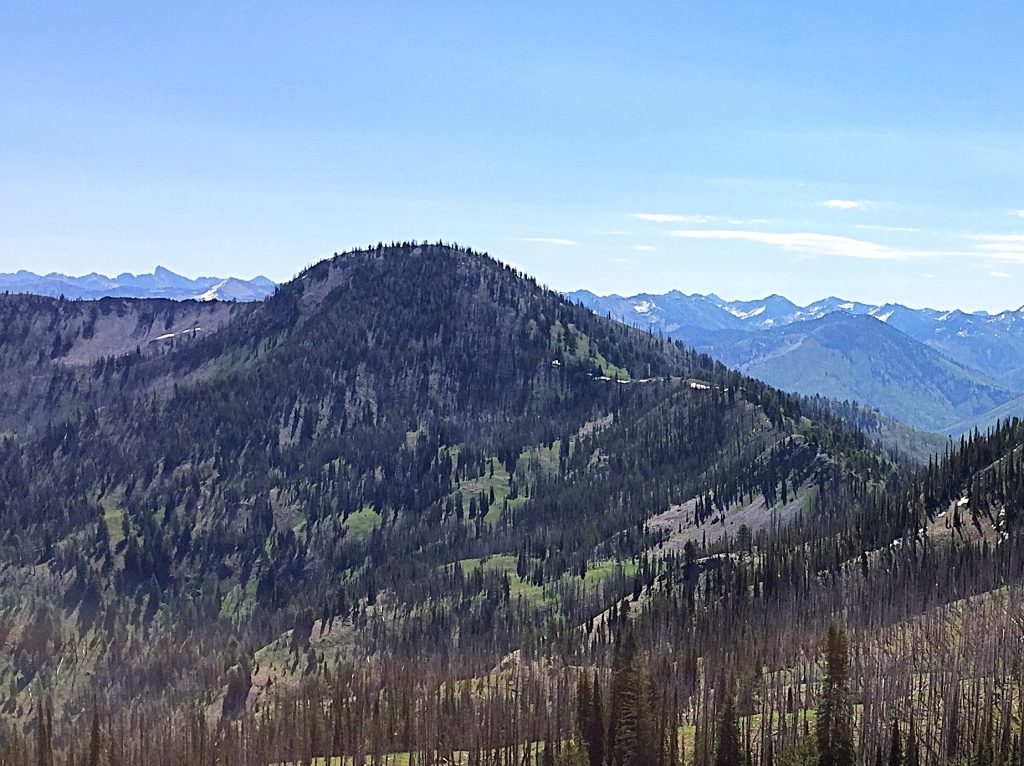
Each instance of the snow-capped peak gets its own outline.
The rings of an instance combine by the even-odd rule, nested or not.
[[[727,310],[734,316],[741,319],[749,319],[758,316],[766,310],[766,305],[762,305],[749,311],[743,311],[735,307],[727,306]]]

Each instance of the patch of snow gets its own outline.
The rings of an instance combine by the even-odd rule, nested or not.
[[[746,312],[734,307],[727,307],[727,310],[733,315],[741,319],[746,319],[758,316],[766,310],[766,306],[763,305],[755,309]]]
[[[196,298],[197,301],[206,302],[217,300],[219,299],[219,291],[228,281],[224,280],[213,286]]]
[[[877,319],[883,322],[887,322],[892,315],[894,311],[889,311],[882,314],[876,315]]]
[[[849,302],[845,302],[847,303],[842,303],[838,304],[838,307],[845,310],[851,310],[854,308],[854,304]]]
[[[961,507],[965,506],[969,504],[969,499],[966,495],[956,502],[957,507]]]
[[[692,380],[688,382],[691,389],[700,390],[707,390],[711,389],[711,385],[700,381]]]
[[[633,308],[636,313],[643,314],[647,314],[653,309],[657,307],[653,302],[649,301],[642,301],[634,305]]]
[[[154,340],[157,341],[167,340],[175,337],[175,333],[171,332],[172,333],[166,333],[155,338]]]

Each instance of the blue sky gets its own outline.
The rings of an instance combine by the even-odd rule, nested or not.
[[[0,270],[139,272],[161,264],[187,275],[267,275],[280,281],[332,252],[380,240],[444,238],[491,252],[558,288],[625,292],[682,289],[744,299],[778,291],[804,303],[832,293],[859,300],[974,309],[1014,308],[1024,303],[1024,45],[1024,7],[1018,3],[864,2],[481,3],[54,3],[6,1],[0,5]]]

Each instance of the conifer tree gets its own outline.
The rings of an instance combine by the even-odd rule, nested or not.
[[[546,734],[543,747],[542,760],[542,766],[555,766],[554,749],[550,731]]]
[[[591,681],[586,673],[582,674],[577,690],[577,716],[580,738],[586,747],[590,766],[602,766],[605,758],[605,733],[601,686],[596,670]]]
[[[914,718],[911,716],[904,759],[904,766],[920,766],[919,753],[915,728]]]
[[[741,766],[742,760],[736,703],[735,697],[730,693],[725,698],[718,724],[717,743],[714,766]]]
[[[849,667],[847,638],[844,629],[833,619],[829,625],[825,646],[826,671],[822,699],[815,723],[819,754],[819,766],[852,766],[854,758],[852,723],[852,709],[849,697]]]
[[[41,700],[37,702],[37,720],[36,724],[37,746],[37,760],[38,766],[54,766],[52,748],[52,719],[47,710],[45,713],[43,704]]]
[[[99,766],[101,745],[101,738],[98,712],[95,700],[94,699],[93,704],[88,761],[88,766]]]
[[[894,717],[891,729],[890,742],[888,761],[888,766],[902,766],[903,760],[903,755],[901,743],[900,734],[898,723]]]
[[[612,742],[611,753],[613,766],[647,766],[656,762],[660,739],[655,722],[653,711],[650,673],[645,659],[637,650],[635,639],[631,631],[622,645],[618,647],[613,670],[613,717],[609,738]]]

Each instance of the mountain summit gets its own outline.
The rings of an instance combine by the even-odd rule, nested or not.
[[[536,627],[550,621],[579,626],[628,593],[636,568],[623,562],[674,534],[677,546],[736,534],[740,524],[711,523],[732,505],[772,506],[777,512],[750,512],[754,530],[794,519],[814,491],[817,500],[849,479],[883,480],[893,465],[870,449],[865,436],[817,409],[734,372],[679,344],[598,316],[485,255],[439,245],[401,245],[351,252],[312,266],[265,301],[244,306],[198,305],[186,316],[167,303],[112,298],[95,303],[0,295],[11,317],[41,316],[24,328],[15,324],[0,369],[12,397],[29,390],[8,426],[17,437],[0,440],[1,595],[31,586],[36,595],[8,616],[17,625],[54,624],[54,613],[70,619],[59,646],[35,635],[0,653],[26,681],[55,672],[102,683],[111,705],[143,704],[149,679],[162,678],[152,696],[166,702],[204,695],[209,683],[229,685],[221,707],[232,715],[255,679],[217,680],[239,662],[226,637],[239,634],[277,678],[299,671],[269,660],[281,634],[307,658],[311,649],[328,662],[380,653],[419,665],[443,660],[443,637],[458,636],[460,658],[487,669],[537,639]],[[119,314],[141,339],[105,357],[87,351]],[[91,687],[85,681],[55,690],[55,705],[82,711]],[[648,519],[700,497],[700,507],[647,530]],[[309,643],[316,619],[335,642],[326,654]],[[160,635],[162,650],[152,654],[144,641],[124,645],[122,635]],[[92,649],[83,660],[73,651],[87,636]],[[160,669],[178,667],[173,680]]]

